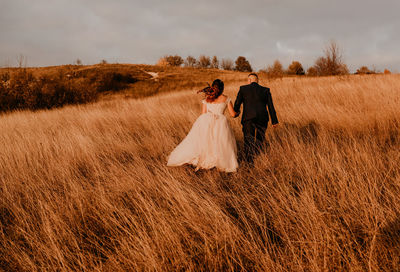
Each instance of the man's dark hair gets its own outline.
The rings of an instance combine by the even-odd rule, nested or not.
[[[248,76],[248,77],[253,76],[255,76],[258,80],[258,75],[255,73],[250,73]]]

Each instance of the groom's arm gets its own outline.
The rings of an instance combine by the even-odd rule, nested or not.
[[[239,116],[240,112],[240,108],[242,103],[243,103],[243,96],[241,90],[242,89],[240,89],[237,95],[234,105],[234,111],[236,112],[236,116],[235,117]]]
[[[267,87],[267,101],[268,111],[271,118],[272,125],[274,125],[278,124],[278,121],[276,113],[273,102],[271,94],[269,89]]]

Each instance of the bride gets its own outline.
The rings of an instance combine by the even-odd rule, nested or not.
[[[201,168],[208,169],[215,167],[221,171],[230,172],[235,172],[238,166],[237,157],[237,149],[235,137],[224,114],[227,107],[231,117],[236,117],[237,115],[233,108],[232,102],[227,96],[222,94],[224,89],[224,83],[219,79],[215,79],[211,86],[198,91],[205,93],[205,98],[202,102],[202,114],[197,118],[188,134],[183,140],[172,152],[169,157],[167,166],[179,166],[185,164],[191,164],[196,166],[196,171]]]

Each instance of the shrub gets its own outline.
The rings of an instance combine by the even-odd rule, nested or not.
[[[165,57],[163,57],[159,59],[156,65],[161,66],[167,66],[169,65]]]
[[[8,81],[10,78],[10,74],[7,70],[7,72],[0,74],[0,82],[4,82],[4,83]]]
[[[318,75],[317,70],[314,66],[312,66],[308,68],[307,72],[307,76],[316,76]]]
[[[34,94],[30,96],[33,98],[32,104],[30,104],[28,108],[33,109],[39,109],[59,107],[70,104],[80,104],[93,101],[97,96],[97,92],[90,83],[88,79],[80,78],[74,79],[54,78],[46,76],[41,78],[36,82],[38,83],[33,85],[31,90]]]
[[[367,66],[362,66],[358,69],[357,70],[355,74],[374,74],[377,73],[373,70],[370,70]]]
[[[227,58],[223,59],[222,58],[221,65],[222,69],[227,70],[233,70],[234,64],[232,60]]]
[[[219,61],[217,57],[215,55],[212,59],[211,64],[211,68],[218,69],[219,67]]]
[[[304,75],[305,73],[303,67],[301,63],[297,61],[293,61],[289,66],[287,72],[287,74],[292,75]]]
[[[185,61],[184,65],[186,66],[184,67],[195,67],[197,62],[196,58],[195,58],[192,56],[188,56]]]
[[[34,77],[33,74],[25,69],[20,69],[12,74],[7,82],[0,81],[0,111],[7,111],[19,109],[32,109],[30,110],[47,109],[63,106],[69,104],[78,104],[90,102],[96,100],[97,96],[97,91],[91,83],[89,79],[81,78],[71,78],[67,77],[61,72],[54,76],[42,76],[38,78]]]
[[[199,58],[198,66],[201,68],[209,68],[211,64],[211,61],[209,56],[201,55]]]
[[[184,62],[182,58],[183,57],[181,57],[177,55],[174,56],[170,55],[164,57],[166,61],[169,64],[167,65],[174,66],[181,66]]]
[[[266,70],[267,77],[272,78],[282,78],[284,75],[284,70],[282,65],[280,61],[279,60],[275,60],[272,66],[268,66]]]
[[[104,72],[94,73],[90,78],[91,81],[94,85],[97,92],[114,91],[120,90],[127,87],[128,84],[131,84],[137,82],[138,80],[128,73],[122,73],[111,71],[108,71]]]
[[[245,57],[241,56],[239,56],[235,62],[235,70],[243,72],[252,72],[252,68],[249,62]]]

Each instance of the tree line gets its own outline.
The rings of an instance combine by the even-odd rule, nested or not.
[[[285,69],[279,60],[275,60],[274,63],[266,68],[259,71],[260,73],[264,73],[269,77],[282,77],[288,75],[328,76],[346,75],[350,74],[349,70],[344,61],[340,48],[336,42],[332,41],[324,50],[323,55],[317,58],[314,64],[306,70],[304,69],[302,64],[298,61],[294,61]],[[251,64],[245,57],[241,56],[238,57],[234,63],[232,59],[226,58],[219,60],[217,56],[212,57],[204,55],[200,55],[197,60],[194,56],[188,56],[184,59],[178,55],[168,55],[159,59],[157,65],[168,66],[179,66],[199,68],[207,68],[239,71],[244,72],[253,72]],[[370,69],[366,66],[361,66],[354,74],[375,74],[380,72],[375,69]],[[385,69],[384,74],[390,74],[389,70]]]
[[[163,57],[159,59],[157,65],[168,66],[179,66],[199,68],[207,68],[229,70],[235,70],[245,72],[252,72],[253,70],[249,62],[245,57],[241,56],[238,57],[234,63],[232,59],[226,58],[220,59],[216,56],[211,57],[204,55],[200,55],[197,60],[194,56],[189,56],[184,60],[181,56],[177,55],[169,55]]]

